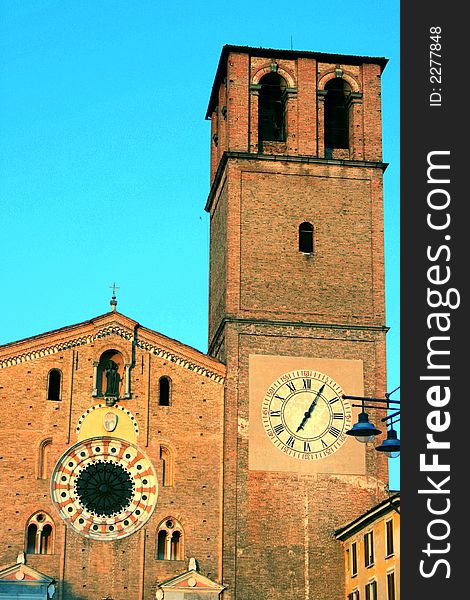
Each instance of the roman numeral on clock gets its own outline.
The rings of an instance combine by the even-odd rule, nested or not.
[[[340,412],[337,412],[333,413],[333,419],[344,419],[344,414]]]
[[[296,390],[295,386],[293,382],[287,382],[286,385],[293,394]]]
[[[334,397],[334,398],[328,400],[329,404],[331,405],[337,402],[338,400],[339,402],[339,398],[338,397]]]
[[[338,437],[341,432],[340,431],[340,430],[334,427],[330,427],[329,432],[330,433],[336,437]]]
[[[280,417],[280,410],[271,410],[270,412],[270,416],[273,417]]]
[[[312,385],[312,380],[310,379],[303,379],[303,388],[306,389],[311,389]]]
[[[311,450],[310,443],[308,441],[304,441],[304,452],[310,452]]]
[[[277,435],[281,434],[284,430],[284,426],[281,422],[280,424],[276,425],[273,429],[276,434]]]
[[[295,437],[291,435],[288,439],[286,443],[287,446],[293,448],[295,443],[296,439]]]

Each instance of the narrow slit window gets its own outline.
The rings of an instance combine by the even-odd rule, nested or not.
[[[170,380],[167,376],[162,376],[159,381],[159,406],[170,406]]]
[[[53,369],[49,372],[48,379],[48,397],[47,395],[48,400],[58,401],[60,400],[61,384],[61,371],[57,369]]]
[[[305,222],[299,225],[299,251],[305,254],[313,254],[314,250],[314,228],[312,224],[308,222]]]

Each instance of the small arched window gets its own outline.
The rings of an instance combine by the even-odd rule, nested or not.
[[[183,531],[181,526],[175,518],[169,517],[159,525],[157,535],[157,560],[184,560],[183,535]]]
[[[46,438],[40,442],[38,450],[37,463],[37,477],[40,479],[47,479],[48,475],[48,467],[50,450],[52,442],[52,438]]]
[[[162,376],[159,380],[159,402],[158,402],[160,406],[170,406],[170,390],[171,392],[170,378],[166,376]]]
[[[286,90],[287,86],[285,80],[275,72],[270,72],[261,78],[260,83],[258,113],[258,123],[259,141],[286,141]]]
[[[304,222],[299,225],[299,251],[305,254],[313,254],[314,250],[314,228],[312,224],[308,222]]]
[[[61,398],[61,371],[58,369],[52,369],[48,375],[48,394],[47,396],[48,400],[59,401]]]
[[[53,543],[54,525],[50,516],[42,512],[38,512],[31,517],[27,524],[25,545],[26,554],[53,554]]]
[[[325,86],[326,95],[325,104],[325,148],[331,149],[340,148],[349,149],[349,100],[351,92],[351,88],[348,83],[341,78],[336,77],[328,82]]]
[[[164,487],[173,485],[173,464],[171,452],[166,446],[160,446],[161,473],[161,482]]]

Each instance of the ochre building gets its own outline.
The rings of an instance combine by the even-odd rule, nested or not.
[[[111,311],[88,321],[0,346],[1,450],[1,543],[0,598],[80,600],[345,600],[346,588],[342,546],[334,532],[387,498],[387,459],[370,444],[359,444],[347,434],[359,412],[344,395],[383,397],[386,390],[383,215],[380,75],[387,61],[381,58],[229,46],[223,47],[207,111],[211,124],[211,184],[206,206],[210,216],[209,334],[207,355],[149,329],[117,311],[114,299]]]
[[[396,492],[389,497],[337,531],[335,537],[343,543],[346,587],[346,595],[348,600],[376,600],[380,599],[389,600],[398,600],[400,587],[400,494]]]

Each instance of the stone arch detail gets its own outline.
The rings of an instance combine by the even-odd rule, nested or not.
[[[128,343],[122,342],[118,339],[114,338],[113,340],[105,340],[101,343],[95,343],[94,356],[94,360],[98,362],[104,353],[110,350],[114,350],[122,355],[125,364],[132,364],[132,359],[131,350]]]
[[[251,81],[252,85],[259,85],[262,77],[268,73],[272,72],[271,63],[257,70],[253,75]],[[294,77],[290,73],[284,69],[278,66],[276,72],[277,74],[285,79],[288,88],[296,88],[296,83]]]
[[[329,81],[338,77],[337,70],[333,69],[325,73],[319,78],[318,85],[318,90],[321,91],[325,89],[325,86]],[[350,86],[353,93],[360,93],[360,87],[355,77],[354,77],[346,72],[341,70],[341,74],[340,78],[344,79]]]

